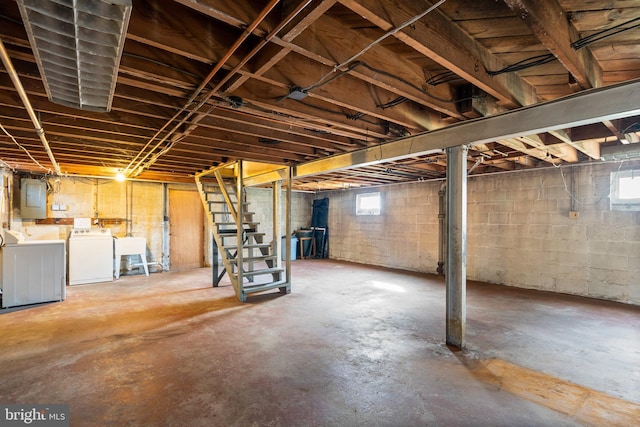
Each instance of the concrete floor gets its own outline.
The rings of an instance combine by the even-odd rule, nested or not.
[[[457,352],[444,345],[444,287],[442,278],[325,260],[296,260],[293,264],[294,283],[291,295],[266,294],[251,297],[246,305],[237,302],[230,287],[211,288],[210,269],[124,277],[112,283],[69,287],[67,301],[0,312],[0,404],[70,404],[71,426],[131,425],[180,426],[632,426],[640,420],[640,307],[485,284],[468,283],[467,349]]]

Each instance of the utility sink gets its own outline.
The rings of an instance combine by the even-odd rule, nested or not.
[[[141,259],[141,263],[147,276],[149,275],[148,267],[146,257],[146,238],[142,237],[125,237],[114,239],[115,245],[114,249],[115,257],[115,278],[118,279],[120,274],[121,257],[128,255],[139,255]]]

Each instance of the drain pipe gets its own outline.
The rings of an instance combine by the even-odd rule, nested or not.
[[[19,77],[13,65],[2,40],[0,38],[0,56],[5,67],[25,107],[38,135],[53,166],[56,174],[58,176],[62,175],[60,168],[53,155],[40,122],[29,100],[26,92],[20,81]]]
[[[439,211],[438,215],[439,223],[439,250],[437,271],[438,275],[445,275],[445,264],[444,260],[446,249],[446,182],[443,182],[440,187],[438,192],[439,200]]]

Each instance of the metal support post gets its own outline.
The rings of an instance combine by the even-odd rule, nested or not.
[[[220,282],[219,269],[219,261],[218,263],[219,251],[218,246],[214,238],[212,238],[212,265],[213,283],[213,287],[218,287]]]
[[[465,145],[447,148],[447,184],[446,191],[447,199],[446,222],[447,226],[446,269],[446,341],[447,345],[463,348],[464,344],[466,324],[466,238],[467,204],[467,153],[468,149]]]
[[[286,288],[280,288],[280,291],[284,293],[289,293],[291,288],[291,253],[292,255],[291,241],[290,237],[292,232],[291,227],[292,189],[293,168],[288,166],[287,170],[286,191],[285,208],[286,252],[286,281],[287,283]]]
[[[236,163],[236,184],[237,206],[236,211],[237,215],[236,219],[237,235],[237,253],[236,257],[237,263],[237,293],[240,297],[241,302],[246,302],[246,296],[244,292],[243,263],[243,257],[244,227],[243,223],[244,219],[244,203],[243,180],[244,169],[242,159]],[[251,256],[251,252],[247,255]]]
[[[281,245],[287,241],[282,242],[281,237],[280,211],[281,185],[281,181],[274,181],[272,184],[273,220],[273,254],[277,256],[276,261],[274,266],[278,268],[282,267],[281,252]]]

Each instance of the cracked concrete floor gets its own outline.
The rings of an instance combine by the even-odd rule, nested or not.
[[[570,296],[468,282],[467,348],[459,352],[444,345],[445,290],[442,278],[329,260],[297,260],[291,264],[294,278],[291,295],[267,294],[251,296],[246,304],[238,303],[227,280],[218,288],[211,288],[211,269],[122,277],[116,282],[69,287],[65,302],[0,311],[0,404],[70,404],[71,426],[131,425],[172,426],[516,426],[634,425],[640,416],[640,307]]]

